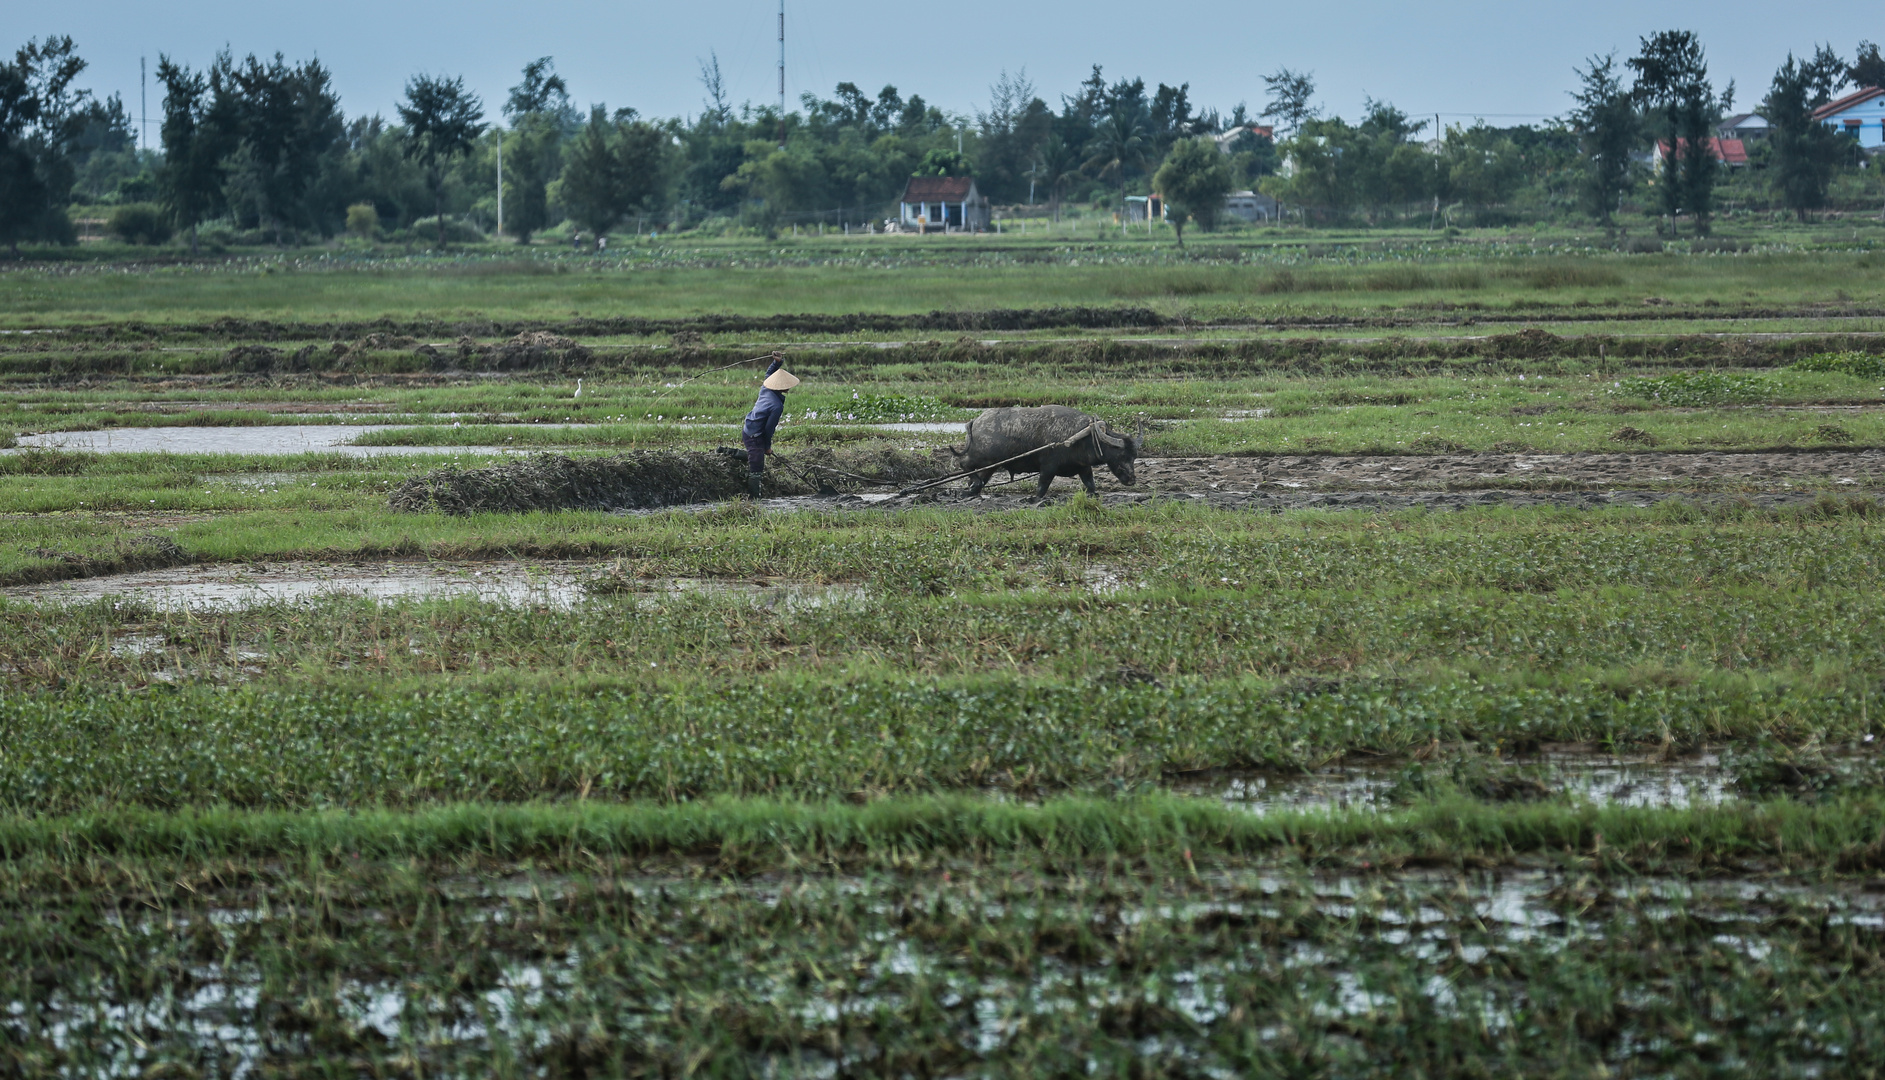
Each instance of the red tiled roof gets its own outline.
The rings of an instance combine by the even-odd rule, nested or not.
[[[1832,101],[1814,110],[1810,116],[1815,120],[1821,120],[1885,94],[1885,88],[1867,87]]]
[[[1726,139],[1711,137],[1706,140],[1706,144],[1712,155],[1717,161],[1730,166],[1747,165],[1748,161],[1744,140],[1738,139]],[[1662,141],[1657,144],[1658,156],[1667,157],[1669,153],[1669,142]],[[1677,144],[1679,151],[1687,151],[1688,139],[1678,139]]]
[[[973,185],[973,177],[913,177],[909,180],[901,201],[907,203],[932,201],[949,202],[961,202],[967,198]]]

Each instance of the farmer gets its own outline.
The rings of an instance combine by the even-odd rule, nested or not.
[[[765,454],[770,453],[773,436],[784,412],[784,394],[799,384],[800,380],[783,369],[783,356],[775,351],[754,407],[745,419],[742,435],[742,442],[747,452],[749,468],[748,484],[751,496],[756,499],[760,496]]]

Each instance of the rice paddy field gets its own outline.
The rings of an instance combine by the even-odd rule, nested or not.
[[[128,251],[0,268],[0,1075],[94,1077],[1877,1076],[1885,1048],[1885,274],[1877,222],[1788,227],[1727,222],[1717,239],[1628,255],[1601,237],[1270,233],[1198,238],[1186,252],[1116,236],[810,238],[637,247],[600,259],[491,249],[399,258],[312,250],[157,263]],[[1146,437],[1134,483],[996,484],[969,498],[946,449],[985,407],[1069,404]],[[736,430],[774,349],[800,377],[760,499],[746,497]]]

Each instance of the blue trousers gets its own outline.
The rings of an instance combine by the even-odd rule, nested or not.
[[[769,446],[757,439],[742,433],[742,441],[747,453],[749,468],[749,472],[753,474],[762,474],[764,467],[764,457],[769,450]]]

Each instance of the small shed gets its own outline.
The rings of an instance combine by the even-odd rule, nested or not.
[[[1146,222],[1149,216],[1151,220],[1160,221],[1167,220],[1166,210],[1161,196],[1155,193],[1148,196],[1144,195],[1125,196],[1124,201],[1124,217],[1126,221],[1138,223]]]
[[[1234,191],[1226,197],[1224,212],[1228,218],[1245,222],[1274,222],[1278,216],[1278,203],[1272,196],[1248,190]]]
[[[900,200],[899,222],[902,226],[921,232],[979,232],[987,229],[990,221],[989,201],[980,194],[972,177],[911,177]]]
[[[1874,153],[1885,148],[1885,88],[1867,87],[1830,102],[1814,110],[1812,114],[1813,119],[1854,137],[1863,149]]]

